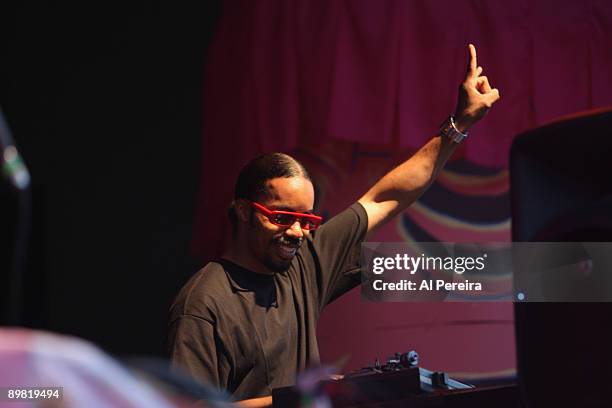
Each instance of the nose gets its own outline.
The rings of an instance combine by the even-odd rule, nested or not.
[[[301,227],[300,221],[296,220],[290,227],[285,230],[285,234],[286,234],[291,237],[296,238],[301,238],[304,236],[305,232]]]

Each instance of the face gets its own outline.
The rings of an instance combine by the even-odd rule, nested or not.
[[[262,214],[251,208],[252,213],[247,234],[247,240],[251,254],[272,272],[281,272],[286,270],[289,266],[305,236],[309,234],[309,230],[303,230],[297,221],[289,227],[281,227],[273,224]],[[264,199],[258,202],[270,210],[282,210],[286,211],[308,213],[312,212],[314,203],[314,189],[312,184],[308,179],[299,177],[268,179],[267,186],[270,193],[268,199]]]

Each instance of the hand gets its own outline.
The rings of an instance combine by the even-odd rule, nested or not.
[[[487,76],[481,76],[483,68],[477,65],[476,47],[472,44],[468,44],[469,60],[465,79],[459,88],[459,93],[457,107],[455,114],[455,123],[458,129],[464,133],[477,122],[484,117],[493,104],[500,98],[498,89],[491,88]]]

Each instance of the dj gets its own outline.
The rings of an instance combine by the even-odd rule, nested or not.
[[[171,309],[170,324],[171,357],[174,365],[185,370],[198,380],[226,390],[237,400],[271,395],[272,389],[294,384],[298,372],[319,363],[319,351],[315,335],[317,322],[323,307],[360,283],[359,266],[360,245],[369,233],[405,209],[427,189],[470,127],[483,117],[499,96],[498,89],[492,89],[477,63],[475,46],[469,45],[469,62],[466,76],[460,88],[456,113],[445,121],[439,133],[406,161],[381,178],[365,195],[343,212],[321,224],[322,219],[313,213],[314,197],[313,185],[306,169],[290,156],[279,153],[267,154],[254,159],[243,168],[236,183],[234,200],[228,210],[233,229],[233,243],[221,259],[209,263],[183,287]]]

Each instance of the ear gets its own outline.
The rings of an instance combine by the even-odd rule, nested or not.
[[[238,220],[245,223],[249,221],[250,213],[251,209],[249,204],[244,200],[239,199],[235,201],[234,206],[235,210]]]

